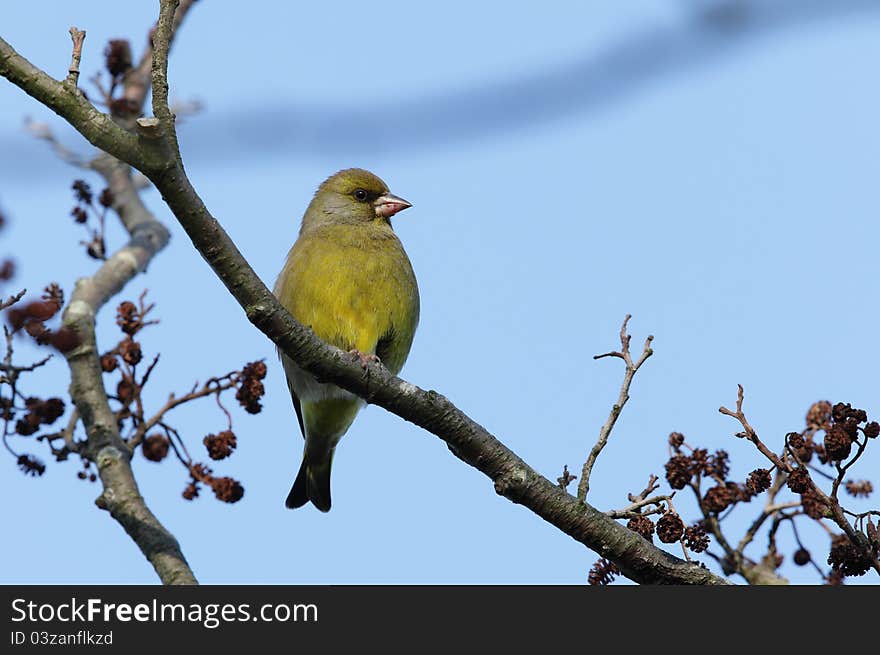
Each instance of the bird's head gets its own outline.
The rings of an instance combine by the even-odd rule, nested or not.
[[[338,171],[322,183],[318,189],[304,217],[304,227],[309,223],[349,223],[353,224],[375,222],[389,224],[393,215],[411,206],[409,202],[391,193],[383,180],[368,171],[356,168]]]

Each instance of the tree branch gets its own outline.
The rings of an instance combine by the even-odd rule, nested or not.
[[[653,353],[650,345],[653,339],[652,335],[647,336],[641,357],[634,363],[631,357],[630,348],[631,337],[626,331],[631,315],[627,314],[620,329],[621,350],[594,356],[594,360],[606,357],[614,357],[622,359],[626,365],[624,378],[618,398],[617,403],[613,405],[607,420],[600,430],[597,441],[591,450],[583,468],[578,488],[577,498],[581,501],[585,501],[589,490],[591,471],[599,455],[606,445],[618,417],[629,398],[629,389],[635,374],[641,366]]]
[[[226,414],[231,424],[231,417],[220,402],[219,397],[222,392],[234,387],[238,379],[236,370],[225,375],[208,379],[200,388],[193,387],[191,391],[181,396],[170,395],[163,406],[156,411],[151,417],[139,424],[128,442],[131,447],[137,446],[151,429],[163,421],[166,414],[180,405],[211,395],[217,396],[217,402]]]
[[[608,516],[617,519],[631,518],[638,515],[646,515],[666,511],[662,502],[669,502],[674,496],[675,492],[667,495],[660,495],[639,500],[632,503],[628,506],[624,508],[615,510],[609,510],[604,513]],[[640,512],[641,508],[645,507],[651,505],[656,505],[655,509],[647,512]]]
[[[79,30],[75,27],[71,27],[69,30],[73,45],[72,50],[72,58],[71,63],[66,81],[70,86],[75,88],[77,86],[80,72],[79,69],[81,59],[83,43],[87,32]]]
[[[179,160],[179,150],[177,144],[176,130],[174,126],[174,116],[171,111],[168,99],[168,89],[167,69],[174,22],[174,15],[180,0],[160,0],[160,12],[156,28],[153,33],[152,40],[152,107],[154,116],[158,119],[167,137],[172,144],[175,157]]]
[[[738,385],[738,392],[735,412],[723,406],[718,409],[720,413],[734,418],[739,421],[743,428],[743,432],[738,433],[734,436],[748,438],[764,456],[768,459],[776,466],[778,471],[791,472],[791,466],[786,462],[781,459],[760,440],[755,430],[749,423],[743,411],[744,391],[742,385]]]
[[[167,584],[195,584],[196,580],[175,538],[150,511],[140,493],[130,465],[131,452],[119,433],[117,422],[109,404],[104,386],[95,335],[95,317],[100,308],[142,270],[168,242],[169,234],[165,227],[149,214],[132,186],[129,168],[117,160],[98,158],[95,168],[103,173],[114,194],[114,207],[131,235],[129,242],[109,258],[92,277],[79,280],[63,316],[63,324],[74,330],[80,339],[80,345],[66,354],[71,376],[70,394],[81,416],[88,437],[87,450],[91,459],[96,462],[104,493],[95,501],[98,506],[108,511],[122,526],[151,563],[162,581]]]
[[[130,70],[125,75],[123,95],[132,106],[141,107],[145,104],[146,98],[150,88],[153,59],[153,47],[148,47],[143,54],[137,67]],[[196,0],[181,0],[173,19],[171,36],[169,43],[172,43],[177,31],[190,9],[195,4]]]

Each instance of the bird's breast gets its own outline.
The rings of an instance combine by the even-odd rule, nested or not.
[[[333,234],[302,235],[293,248],[276,285],[275,294],[298,321],[308,326],[323,340],[345,350],[356,349],[364,353],[375,353],[380,341],[390,342],[385,365],[396,373],[406,358],[418,320],[419,308],[417,284],[409,261],[400,243],[393,234],[375,237],[353,234],[349,229],[342,239]]]

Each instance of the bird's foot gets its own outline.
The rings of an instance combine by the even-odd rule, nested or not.
[[[361,366],[365,372],[368,372],[369,364],[372,363],[381,364],[381,360],[376,354],[365,354],[356,349],[353,349],[348,352],[353,358],[356,361],[360,362]]]

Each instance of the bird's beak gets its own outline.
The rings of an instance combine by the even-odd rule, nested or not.
[[[409,202],[397,196],[390,193],[385,193],[374,201],[373,205],[377,216],[380,217],[388,218],[403,210],[413,206]]]

